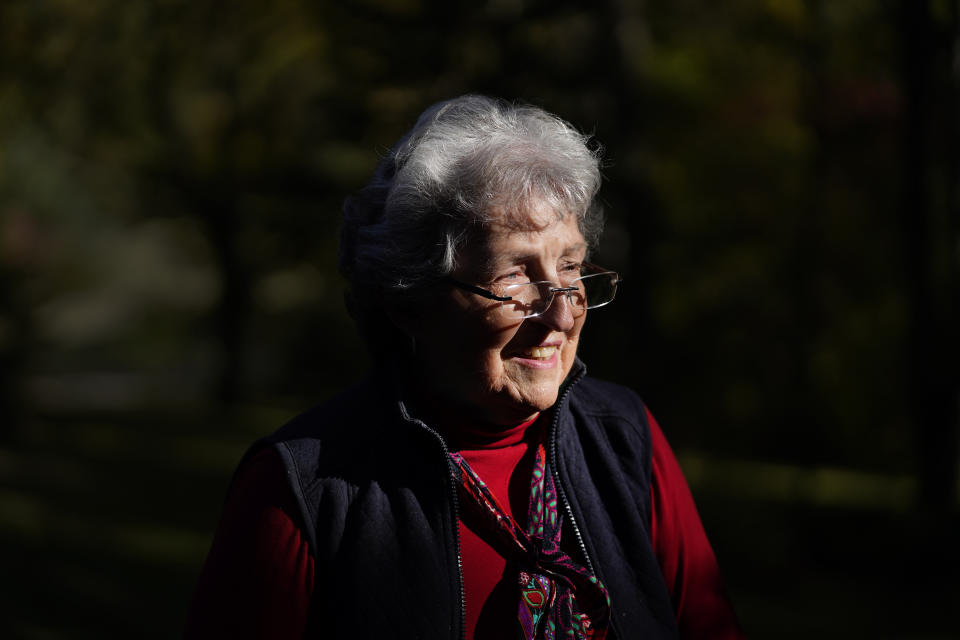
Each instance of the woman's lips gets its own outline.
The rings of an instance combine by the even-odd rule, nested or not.
[[[559,347],[555,345],[541,345],[514,352],[511,358],[520,364],[533,368],[551,368],[557,365],[559,351]]]
[[[547,359],[551,357],[558,348],[555,346],[552,345],[548,346],[541,346],[533,347],[527,350],[527,357],[538,359]]]

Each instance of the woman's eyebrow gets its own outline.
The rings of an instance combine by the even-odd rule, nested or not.
[[[493,277],[498,274],[496,272],[510,265],[522,264],[539,259],[540,253],[533,251],[525,251],[527,252],[501,253],[487,256],[482,261],[478,269],[479,273],[485,276]],[[565,247],[561,255],[565,256],[574,253],[584,251],[587,247],[586,242],[578,242]]]
[[[495,271],[505,265],[521,264],[535,260],[540,259],[540,254],[536,252],[521,252],[516,253],[506,253],[491,257],[484,265],[484,269]],[[587,246],[585,242],[579,242],[566,247],[560,255],[564,256],[585,250]]]
[[[509,260],[505,260],[501,257],[491,257],[483,261],[477,266],[476,271],[477,276],[486,280],[492,279],[497,276],[499,271],[503,269],[508,264],[514,264],[512,256]]]

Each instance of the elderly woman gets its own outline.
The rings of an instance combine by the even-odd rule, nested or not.
[[[616,273],[587,262],[600,231],[598,152],[567,123],[537,108],[468,95],[430,107],[382,161],[368,186],[344,206],[340,265],[349,285],[348,305],[378,361],[369,380],[296,419],[252,448],[238,469],[191,609],[187,637],[340,638],[740,638],[740,633],[723,590],[715,560],[680,469],[662,433],[640,398],[625,388],[589,378],[576,350],[588,312],[613,302],[619,280]]]

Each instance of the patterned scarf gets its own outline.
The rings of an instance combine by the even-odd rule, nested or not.
[[[506,512],[485,484],[458,453],[450,454],[456,466],[459,493],[468,507],[475,507],[503,545],[502,552],[519,566],[520,601],[517,609],[522,640],[553,640],[557,638],[583,640],[602,640],[606,638],[609,621],[609,599],[605,587],[585,568],[577,564],[560,548],[561,522],[554,479],[548,471],[544,446],[538,445],[531,482],[527,531],[523,530]]]

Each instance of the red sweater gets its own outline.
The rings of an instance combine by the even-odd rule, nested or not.
[[[297,507],[284,478],[281,462],[273,449],[265,449],[249,459],[236,476],[194,597],[185,635],[186,639],[217,637],[290,639],[302,636],[316,579],[314,562],[297,522]],[[718,566],[680,467],[657,423],[648,412],[652,438],[652,516],[651,541],[674,605],[681,639],[708,638],[739,640],[743,638],[722,585]],[[507,570],[507,562],[489,543],[486,533],[471,522],[459,521],[468,637],[477,639],[513,637],[518,598],[515,572]],[[534,420],[497,434],[477,432],[446,433],[452,448],[459,451],[515,520],[522,524],[526,514],[535,445],[541,434]]]

